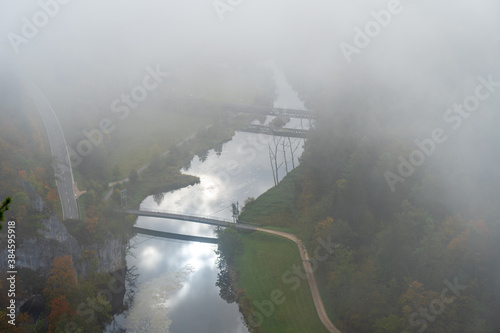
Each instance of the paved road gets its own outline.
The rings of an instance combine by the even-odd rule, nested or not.
[[[61,202],[64,219],[78,219],[79,215],[74,188],[74,182],[69,155],[64,135],[56,115],[47,99],[40,90],[36,87],[34,83],[23,75],[19,74],[22,79],[26,84],[29,93],[34,103],[40,112],[48,134],[51,151],[57,162],[54,167],[56,175],[56,184]]]

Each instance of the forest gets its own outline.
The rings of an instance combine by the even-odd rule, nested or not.
[[[300,167],[277,186],[256,200],[250,200],[239,219],[264,226],[286,228],[308,242],[309,254],[324,239],[334,242],[335,248],[325,261],[318,262],[317,277],[321,286],[324,301],[335,324],[344,332],[497,332],[500,327],[498,312],[500,308],[500,263],[495,249],[500,240],[500,209],[498,205],[500,178],[496,169],[500,151],[497,128],[500,119],[491,104],[485,105],[475,120],[470,120],[476,127],[481,125],[482,137],[475,135],[471,124],[465,124],[460,132],[450,134],[448,141],[432,145],[426,140],[432,133],[431,120],[440,111],[429,108],[414,112],[423,105],[400,108],[397,91],[387,88],[375,78],[366,78],[365,82],[357,81],[339,94],[328,95],[308,91],[303,81],[294,82],[312,109],[318,110],[319,120],[306,141]],[[419,147],[419,140],[435,150],[402,181],[395,184],[386,177],[387,173],[398,174],[402,158],[407,160]],[[363,98],[353,97],[363,91]]]

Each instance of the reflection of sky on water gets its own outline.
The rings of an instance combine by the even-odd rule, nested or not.
[[[210,244],[164,239],[156,239],[138,235],[130,242],[137,245],[132,250],[136,258],[127,255],[127,264],[130,268],[135,265],[138,269],[140,283],[146,283],[156,279],[163,274],[179,271],[184,267],[189,266],[193,267],[193,273],[187,277],[182,287],[170,295],[165,304],[168,308],[168,318],[171,322],[169,332],[175,333],[210,332],[235,332],[242,321],[237,305],[227,303],[219,297],[219,288],[215,286],[218,272],[215,253],[216,245]],[[125,318],[116,318],[122,326],[126,323]],[[204,330],[203,327],[211,327],[211,330]],[[170,281],[161,281],[168,285]]]
[[[127,266],[137,265],[140,282],[150,281],[164,273],[178,270],[187,265],[193,267],[194,271],[179,291],[173,294],[169,300],[169,317],[172,322],[169,330],[174,333],[183,332],[236,332],[238,326],[241,322],[241,317],[236,304],[228,304],[219,297],[219,289],[215,285],[218,272],[215,253],[216,245],[163,239],[155,239],[139,235],[130,241],[136,246],[133,252],[137,258],[127,256]],[[189,214],[209,215],[213,217],[231,219],[230,204],[239,200],[241,206],[247,197],[257,197],[273,185],[272,175],[268,152],[268,141],[273,139],[269,136],[237,132],[232,141],[225,144],[219,157],[213,149],[209,152],[205,161],[201,162],[198,157],[194,158],[189,169],[185,173],[200,176],[200,183],[195,185],[165,194],[159,206],[150,196],[141,204],[141,209],[157,209]],[[139,227],[185,234],[215,237],[212,226],[189,222],[145,217],[140,217],[136,223]],[[296,157],[300,156],[302,149],[298,149]],[[280,177],[285,174],[284,169]]]
[[[180,295],[185,294],[185,281],[192,272],[192,268],[188,266],[178,271],[166,273],[150,281],[141,284],[134,299],[134,304],[131,309],[128,317],[127,328],[128,332],[147,333],[170,333],[170,327],[171,321],[169,317],[169,309],[176,306],[176,300]]]
[[[194,158],[189,169],[186,173],[200,177],[200,183],[189,187],[165,194],[162,202],[158,205],[151,196],[145,199],[141,205],[141,209],[155,209],[188,214],[195,214],[219,218],[231,219],[231,203],[238,201],[241,205],[249,197],[257,197],[273,185],[272,173],[268,153],[268,144],[272,142],[272,136],[238,132],[229,143],[224,144],[222,152],[219,157],[213,149],[209,152],[205,161],[201,162],[198,157]],[[157,230],[176,232],[187,232],[191,230],[197,235],[211,235],[212,227],[189,223],[182,225],[177,221],[172,221],[141,217],[138,221],[137,226],[145,228],[161,228]],[[298,158],[302,151],[301,144],[295,155],[295,162],[298,166]],[[285,174],[284,165],[280,171],[280,180]],[[291,165],[290,152],[286,150],[289,165]],[[296,145],[299,139],[293,139]]]
[[[147,280],[159,275],[166,271],[172,271],[189,265],[196,270],[206,267],[215,267],[215,263],[216,257],[213,252],[217,249],[216,244],[210,244],[164,239],[150,238],[147,236],[137,236],[135,241],[143,242],[138,244],[134,252],[137,258],[127,258],[127,262],[137,267],[142,277]]]
[[[236,304],[228,304],[219,297],[219,288],[215,286],[218,272],[215,253],[216,245],[167,239],[150,238],[146,236],[138,235],[131,240],[133,256],[127,255],[127,267],[137,266],[139,275],[139,282],[146,283],[168,273],[179,271],[188,266],[193,267],[193,273],[187,277],[182,287],[168,298],[168,317],[171,321],[170,332],[175,333],[212,332],[236,332],[242,322],[241,315]],[[269,160],[268,145],[273,143],[273,138],[267,135],[237,132],[231,141],[225,144],[219,156],[214,150],[210,150],[204,163],[196,156],[192,161],[190,167],[185,173],[200,177],[200,183],[189,187],[165,194],[160,204],[156,203],[151,195],[141,203],[141,209],[155,209],[188,214],[201,215],[231,220],[231,203],[238,201],[241,206],[248,197],[257,197],[273,186],[273,177]],[[184,234],[211,237],[215,237],[214,227],[196,223],[147,217],[139,217],[136,224],[138,227]],[[303,109],[303,105],[298,99],[292,89],[283,85],[284,75],[278,74],[275,78],[281,87],[276,106]],[[285,127],[306,129],[310,126],[307,120],[292,119]],[[301,142],[295,154],[295,165],[298,165],[298,158],[303,151]],[[122,317],[116,317],[117,322],[124,326],[126,320]],[[280,171],[280,180],[285,174],[284,165]],[[299,143],[298,139],[292,139],[293,146]],[[292,166],[288,150],[288,165]],[[267,117],[266,124],[273,118]]]

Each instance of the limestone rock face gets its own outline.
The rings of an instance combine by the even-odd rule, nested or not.
[[[75,265],[75,270],[79,276],[85,276],[90,268],[90,263],[86,260],[81,260],[83,252],[87,250],[97,254],[98,272],[113,272],[126,267],[125,254],[126,240],[119,239],[108,233],[102,241],[89,244],[81,245],[68,231],[65,225],[55,215],[51,215],[47,218],[43,218],[40,222],[42,226],[38,229],[38,236],[26,238],[21,235],[16,235],[16,268],[28,268],[34,270],[40,270],[46,274],[49,273],[52,262],[55,257],[60,256],[70,255]],[[47,207],[42,198],[37,194],[29,183],[24,183],[23,185],[30,199],[30,205],[39,213],[47,213]],[[0,247],[0,257],[3,262],[7,263],[7,246]]]

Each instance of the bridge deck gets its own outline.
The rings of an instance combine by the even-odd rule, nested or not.
[[[245,104],[225,104],[224,107],[229,110],[233,112],[251,113],[255,114],[268,115],[272,115],[276,116],[280,115],[287,116],[293,118],[316,119],[317,117],[316,113],[312,111],[305,110],[301,110],[285,108],[277,108],[269,106],[243,105]]]
[[[238,229],[247,230],[255,230],[256,227],[247,224],[230,222],[229,220],[217,219],[209,218],[200,216],[192,215],[184,215],[175,213],[150,211],[134,210],[117,210],[117,212],[126,214],[130,214],[140,216],[145,216],[178,220],[190,222],[206,224],[223,227],[234,227]]]
[[[228,220],[216,219],[206,217],[191,215],[186,215],[174,213],[154,211],[132,210],[122,210],[118,212],[122,212],[126,214],[130,214],[140,216],[145,216],[162,218],[186,221],[212,225],[226,227],[234,226],[236,224]]]

